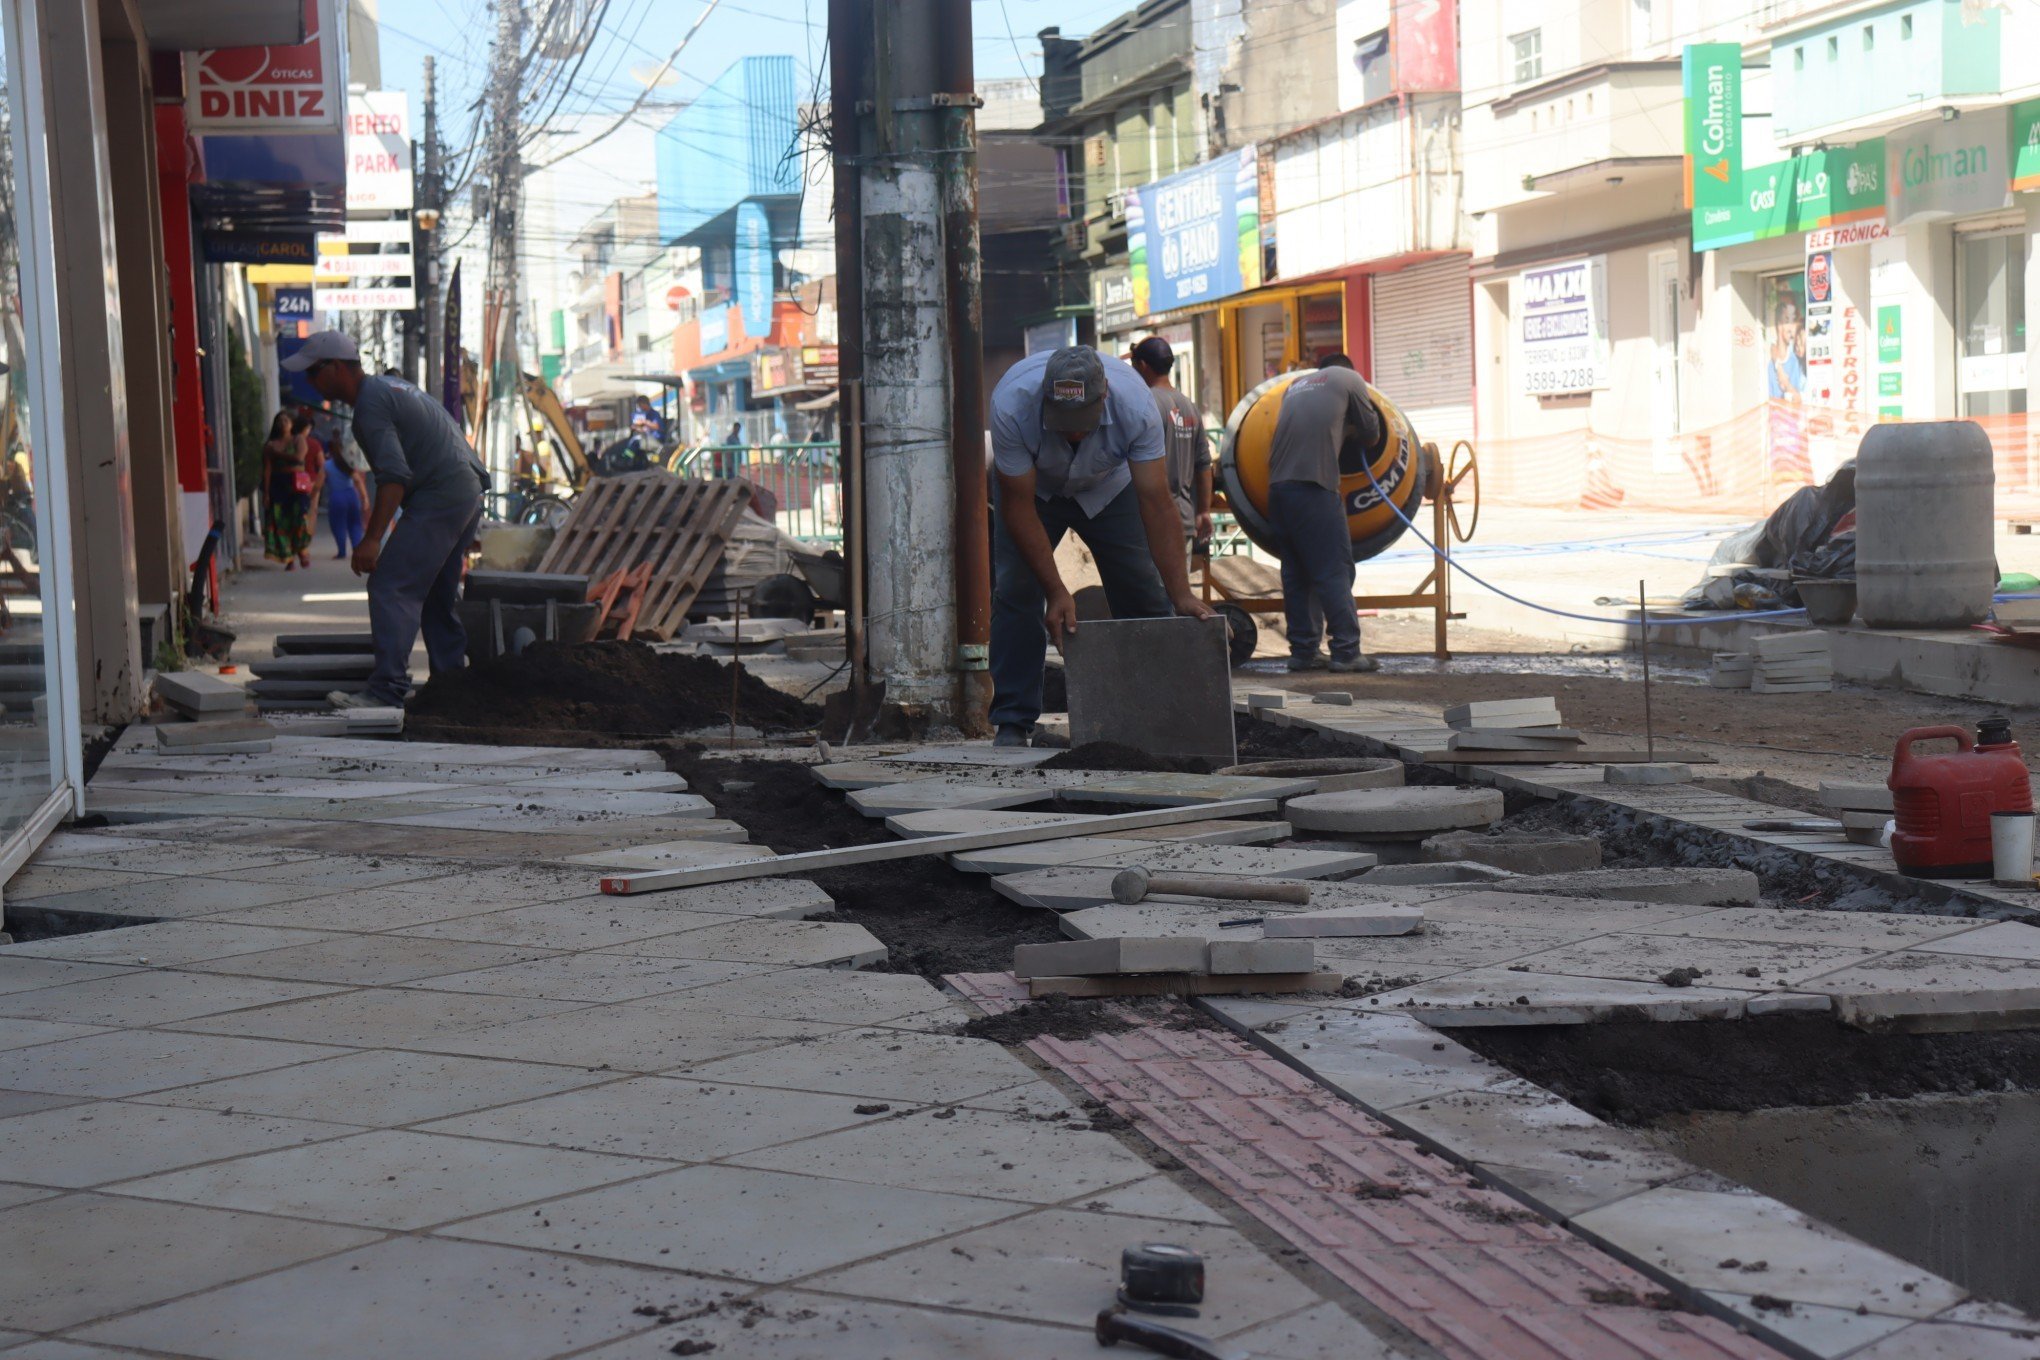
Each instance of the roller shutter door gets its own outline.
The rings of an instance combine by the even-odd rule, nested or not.
[[[1448,453],[1454,440],[1471,437],[1473,388],[1470,277],[1466,257],[1451,257],[1372,278],[1372,382],[1398,404],[1422,438]]]

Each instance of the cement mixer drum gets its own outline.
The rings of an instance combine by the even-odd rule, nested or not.
[[[1356,458],[1351,452],[1341,458],[1339,491],[1346,511],[1354,561],[1364,561],[1381,553],[1397,541],[1424,502],[1427,470],[1431,462],[1408,419],[1381,391],[1369,383],[1368,391],[1385,430],[1381,444]],[[1282,554],[1281,539],[1268,517],[1269,458],[1283,393],[1301,373],[1286,373],[1264,381],[1243,397],[1229,417],[1220,449],[1219,476],[1235,519],[1254,545],[1279,558]]]

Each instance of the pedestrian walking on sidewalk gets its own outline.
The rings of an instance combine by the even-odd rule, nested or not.
[[[320,396],[352,406],[354,437],[374,473],[377,488],[363,537],[350,555],[354,573],[367,576],[375,665],[364,695],[329,695],[336,707],[400,706],[410,693],[409,654],[422,628],[432,673],[460,669],[466,662],[466,636],[456,608],[466,553],[477,537],[487,476],[461,430],[443,407],[405,379],[365,375],[354,340],[336,330],[313,334],[283,365],[303,374]]]
[[[1170,490],[1181,519],[1187,550],[1194,560],[1198,544],[1208,544],[1211,536],[1214,471],[1209,437],[1201,411],[1187,395],[1173,385],[1171,376],[1176,357],[1166,338],[1150,335],[1131,348],[1127,358],[1137,374],[1147,383],[1163,425],[1164,459]]]
[[[1325,354],[1317,370],[1292,380],[1284,391],[1270,450],[1268,518],[1279,542],[1291,672],[1328,668],[1338,672],[1375,671],[1379,663],[1361,654],[1361,631],[1353,595],[1355,571],[1347,513],[1339,487],[1342,467],[1363,468],[1373,460],[1384,436],[1384,425],[1365,384],[1345,354]],[[1329,633],[1330,663],[1319,652],[1320,642]]]
[[[262,451],[264,499],[264,548],[266,557],[284,564],[286,571],[310,565],[311,517],[313,474],[307,466],[308,451],[304,426],[298,426],[288,412],[278,412]]]
[[[348,560],[364,536],[366,507],[369,499],[364,470],[353,452],[333,444],[328,456],[326,481],[329,526],[336,543],[338,560]]]
[[[1189,588],[1179,515],[1168,486],[1161,418],[1144,383],[1125,362],[1082,345],[1029,356],[1009,369],[991,396],[990,428],[994,470],[994,587],[990,664],[995,687],[991,714],[998,746],[1025,745],[1039,716],[1046,646],[1078,628],[1075,604],[1054,563],[1055,547],[1072,530],[1092,550],[1114,618],[1213,615]]]

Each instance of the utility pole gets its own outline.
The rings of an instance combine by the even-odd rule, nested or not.
[[[443,209],[440,178],[441,156],[436,98],[435,58],[429,53],[423,57],[423,113],[424,119],[423,172],[418,185],[418,241],[422,247],[418,283],[424,341],[424,388],[436,401],[442,389],[443,321],[439,283],[440,260],[439,243]]]
[[[523,173],[520,145],[520,85],[526,17],[522,0],[495,0],[497,26],[488,105],[490,152],[490,252],[494,275],[490,285],[496,301],[495,371],[488,383],[492,403],[507,396],[501,428],[507,439],[488,443],[498,451],[494,460],[507,467],[516,439],[513,416],[519,362],[516,345],[519,280],[518,225]],[[488,423],[491,414],[485,410],[481,420]]]
[[[862,447],[851,504],[863,506],[857,546],[862,548],[865,615],[852,645],[871,681],[885,684],[887,705],[908,721],[952,721],[970,731],[983,731],[988,687],[989,576],[983,460],[983,384],[969,7],[946,0],[832,0],[833,136],[836,161],[845,420],[861,411],[862,431],[845,428],[845,447]],[[844,222],[853,206],[856,220],[845,237]]]

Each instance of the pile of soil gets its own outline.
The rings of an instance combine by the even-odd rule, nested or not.
[[[1219,767],[1219,763],[1203,757],[1173,757],[1157,755],[1126,745],[1109,741],[1099,741],[1066,750],[1043,762],[1039,768],[1079,770],[1120,770],[1138,772],[1209,774]]]
[[[935,980],[948,973],[1009,970],[1015,944],[1062,941],[1054,913],[1020,907],[993,892],[984,877],[959,873],[938,855],[817,872],[807,875],[837,902],[837,911],[812,919],[849,921],[863,926],[888,947],[889,960],[874,970],[913,973]],[[896,840],[881,823],[855,812],[841,793],[823,788],[802,764],[787,760],[713,758],[699,745],[666,751],[667,768],[687,778],[691,790],[711,799],[720,815],[744,824],[755,842],[783,854]]]
[[[538,642],[519,657],[503,657],[434,677],[408,702],[407,713],[431,726],[597,732],[616,734],[658,735],[731,722],[732,667],[714,658],[661,653],[642,643],[605,641],[573,644]],[[736,722],[768,731],[812,728],[822,711],[769,686],[736,665]]]
[[[1647,1123],[1667,1115],[1696,1110],[1742,1112],[1779,1107],[1849,1104],[1864,1098],[1898,1098],[1930,1093],[1966,1094],[2007,1089],[2040,1090],[2040,1030],[1939,1034],[1867,1033],[1822,1016],[1775,1016],[1758,1019],[1683,1022],[1616,1021],[1574,1026],[1474,1027],[1448,1031],[1456,1041],[1599,1117],[1626,1124]]]

